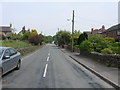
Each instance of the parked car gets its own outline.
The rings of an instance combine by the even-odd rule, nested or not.
[[[12,70],[15,69],[19,70],[21,65],[21,58],[20,53],[16,50],[10,47],[0,47],[0,66],[1,74],[3,75]]]

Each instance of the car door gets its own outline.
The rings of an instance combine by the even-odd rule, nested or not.
[[[2,63],[3,73],[4,73],[8,72],[11,68],[11,62],[10,64],[11,58],[5,59],[3,57],[2,61]],[[4,57],[5,56],[10,56],[10,52],[8,48],[6,51],[5,49],[5,52],[3,56]]]
[[[16,67],[18,62],[18,58],[17,51],[15,49],[11,48],[8,50],[10,50],[11,62],[11,67],[14,68]]]

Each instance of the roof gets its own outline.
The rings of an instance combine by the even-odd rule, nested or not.
[[[105,32],[113,31],[116,30],[120,29],[120,24],[116,24],[118,25],[115,25],[104,31]]]
[[[0,31],[10,31],[11,32],[12,31],[10,26],[1,26],[0,29]]]

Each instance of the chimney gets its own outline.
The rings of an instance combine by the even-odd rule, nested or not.
[[[93,33],[94,29],[92,27],[91,31],[91,35]]]
[[[12,27],[12,24],[10,22],[10,27]]]
[[[102,32],[106,31],[105,30],[105,26],[103,24],[102,28]]]

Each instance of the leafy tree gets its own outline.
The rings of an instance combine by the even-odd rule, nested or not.
[[[41,46],[42,44],[42,43],[44,40],[44,36],[41,34],[39,34],[39,42]]]
[[[56,41],[60,47],[60,45],[64,46],[62,45],[68,45],[71,41],[71,33],[67,31],[59,31],[58,33],[57,31],[56,37]]]
[[[45,43],[52,43],[53,39],[53,37],[49,35],[50,36],[44,36],[44,39]]]
[[[36,31],[35,29],[31,31],[31,35],[38,35],[37,30]]]
[[[30,37],[28,39],[29,42],[35,44],[35,45],[42,44],[42,35],[41,34],[39,35],[30,35]]]
[[[26,32],[22,37],[22,40],[28,40],[28,39],[31,34],[30,32]]]
[[[79,36],[78,41],[78,45],[79,45],[84,41],[88,39],[88,36],[85,32]]]
[[[78,39],[81,33],[78,29],[78,32],[76,29],[74,32],[74,38],[73,36],[74,40],[74,44],[75,46],[78,45]]]

